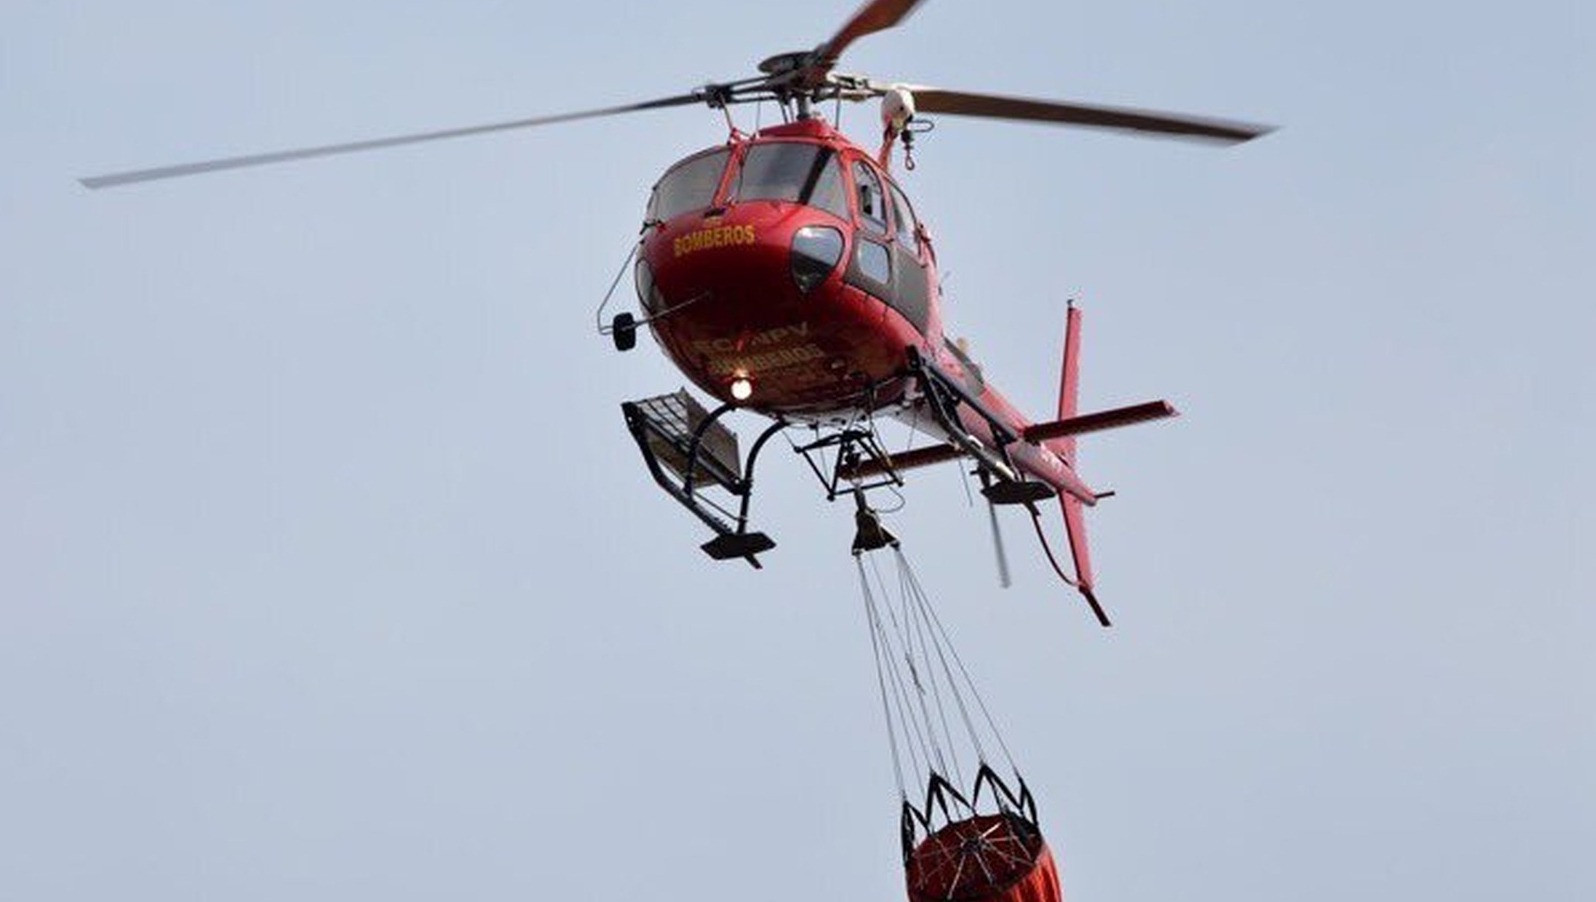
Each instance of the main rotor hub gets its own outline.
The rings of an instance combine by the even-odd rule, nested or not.
[[[802,69],[810,62],[813,55],[813,51],[794,51],[774,55],[759,63],[758,70],[769,75],[782,75]]]
[[[757,68],[768,77],[764,81],[762,87],[781,95],[789,95],[799,99],[820,100],[819,91],[831,82],[830,66],[821,63],[817,51],[793,51],[772,56],[761,62]]]

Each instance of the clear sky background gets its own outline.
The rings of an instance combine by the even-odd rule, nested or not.
[[[848,545],[852,520],[789,454],[768,456],[754,516],[780,544],[762,573],[702,556],[703,530],[650,484],[617,405],[682,383],[649,340],[624,357],[593,333],[593,312],[636,232],[648,186],[672,160],[725,137],[719,114],[695,108],[94,193],[74,179],[102,172],[629,102],[742,76],[767,54],[813,46],[848,16],[854,0],[785,5],[702,0],[626,5],[525,2],[0,3],[0,898],[23,900],[901,899],[892,777]],[[1596,312],[1596,17],[1585,3],[1063,3],[930,1],[901,29],[856,44],[843,67],[882,78],[1260,119],[1283,130],[1237,150],[943,117],[904,182],[939,243],[951,321],[998,384],[1031,411],[1052,408],[1064,301],[1077,296],[1086,310],[1083,402],[1092,408],[1168,396],[1183,418],[1090,440],[1081,457],[1089,480],[1121,493],[1092,515],[1101,595],[1118,622],[1107,632],[1046,571],[1018,516],[1007,520],[1016,587],[998,591],[981,507],[969,505],[956,469],[917,473],[889,526],[902,536],[1026,769],[1073,902],[1596,899],[1596,476]],[[842,124],[869,142],[877,113],[858,105]]]

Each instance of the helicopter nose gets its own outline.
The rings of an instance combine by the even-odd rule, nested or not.
[[[687,222],[673,222],[647,240],[643,262],[638,268],[638,290],[652,311],[688,303],[737,308],[739,316],[761,318],[763,313],[773,314],[815,288],[841,259],[843,239],[840,231],[833,228],[818,230],[798,222],[789,205],[760,202],[734,206],[707,217],[686,217]]]

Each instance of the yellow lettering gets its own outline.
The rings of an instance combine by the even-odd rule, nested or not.
[[[705,228],[679,236],[673,240],[673,255],[679,257],[705,249],[739,245],[750,245],[756,243],[756,230],[751,224],[740,226],[715,226]]]

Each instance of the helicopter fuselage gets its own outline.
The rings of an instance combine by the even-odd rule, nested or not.
[[[727,144],[694,155],[672,167],[655,187],[641,248],[637,286],[655,338],[684,374],[711,396],[774,415],[826,417],[901,396],[906,348],[941,343],[934,252],[906,209],[899,223],[888,214],[890,180],[868,155],[818,118],[764,129],[754,137],[734,134]],[[732,387],[741,379],[748,395],[735,398]]]
[[[696,153],[672,166],[654,187],[639,253],[637,288],[652,334],[669,357],[698,387],[718,400],[775,417],[797,420],[847,419],[864,413],[886,412],[939,439],[949,437],[923,410],[910,372],[911,354],[931,362],[1016,435],[1032,423],[986,381],[979,367],[944,336],[934,248],[901,189],[875,158],[821,119],[811,118],[764,129],[752,137],[734,133],[726,144]],[[1090,504],[1096,500],[1061,455],[1044,443],[1017,442],[1008,449],[1018,469]],[[960,429],[988,448],[1000,447],[991,418],[962,403],[956,408]]]

